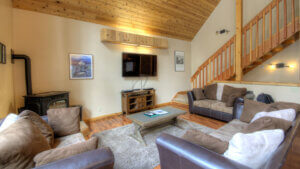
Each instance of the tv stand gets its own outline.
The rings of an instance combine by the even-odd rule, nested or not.
[[[155,90],[153,89],[145,89],[143,90],[139,90],[123,91],[121,92],[122,96],[122,112],[127,115],[132,114],[137,112],[154,108],[155,102]]]

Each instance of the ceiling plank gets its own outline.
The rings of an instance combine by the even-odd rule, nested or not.
[[[163,36],[191,41],[192,40],[219,2],[221,0],[142,0],[13,0],[13,6],[17,8],[44,13],[59,16],[105,25],[122,29],[122,28],[126,28],[146,33],[146,34]]]

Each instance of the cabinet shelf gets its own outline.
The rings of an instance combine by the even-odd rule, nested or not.
[[[154,108],[155,102],[155,90],[153,89],[149,90],[145,90],[128,92],[122,92],[122,109],[123,113],[129,114],[134,113],[145,110]]]

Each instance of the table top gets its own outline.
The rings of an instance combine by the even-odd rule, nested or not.
[[[153,109],[130,115],[127,116],[127,118],[128,118],[133,121],[133,122],[138,124],[142,126],[146,125],[150,123],[152,123],[163,120],[170,119],[170,120],[178,116],[186,113],[186,111],[172,107],[168,106],[164,107],[162,107],[155,109]],[[154,117],[150,117],[143,114],[150,111],[154,111],[152,110],[163,110],[168,112],[167,114],[156,116]]]

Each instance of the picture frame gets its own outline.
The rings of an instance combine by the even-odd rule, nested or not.
[[[183,51],[175,51],[174,54],[175,72],[184,72],[185,70],[185,56]]]
[[[69,54],[70,68],[70,79],[73,80],[90,80],[94,78],[94,77],[93,68],[94,70],[93,63],[93,55],[89,54]]]
[[[0,41],[0,63],[2,64],[6,64],[6,46],[2,43]]]

